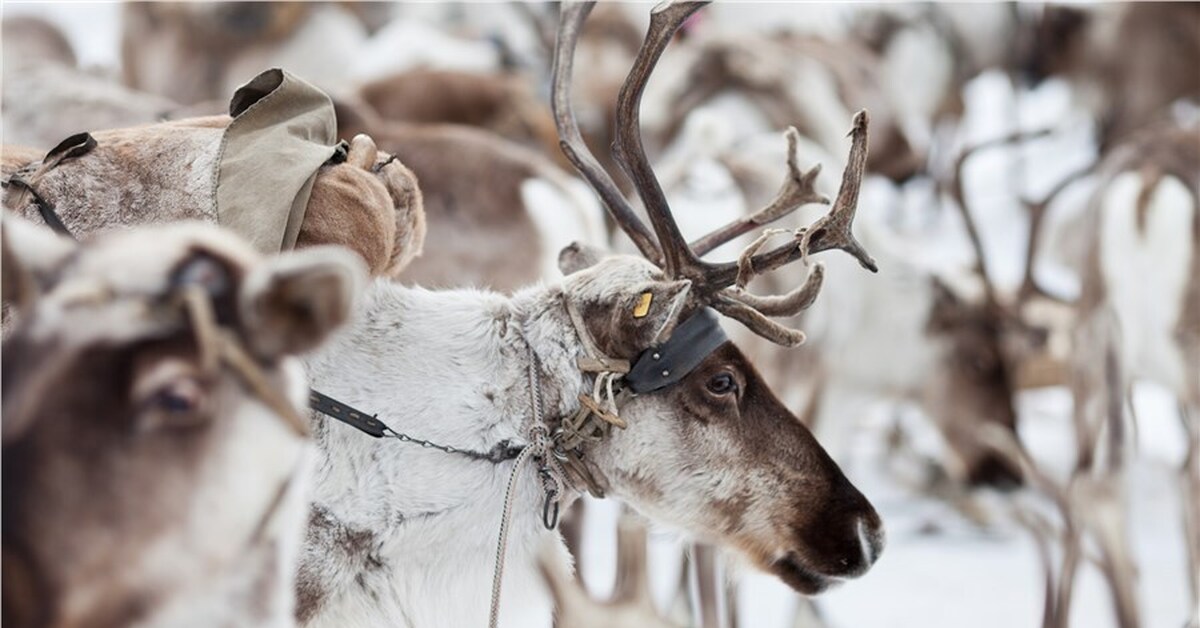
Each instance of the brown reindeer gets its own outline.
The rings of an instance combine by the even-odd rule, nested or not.
[[[342,98],[336,101],[340,134],[370,133],[384,149],[396,155],[419,179],[430,243],[401,276],[406,283],[430,286],[485,286],[508,292],[558,273],[558,251],[573,240],[604,248],[607,242],[600,209],[580,183],[534,151],[479,129],[456,125],[419,125],[388,123],[380,118],[369,105]]]
[[[1092,111],[1100,125],[1100,141],[1102,150],[1117,146],[1150,123],[1170,121],[1171,105],[1182,98],[1200,104],[1200,76],[1192,61],[1200,55],[1200,6],[1192,2],[1133,2],[1089,7],[1054,5],[1046,7],[1042,16],[1034,22],[1024,44],[1027,48],[1021,69],[1025,77],[1035,83],[1050,77],[1063,77],[1075,84],[1084,105]]]
[[[672,103],[672,115],[663,132],[664,144],[679,134],[688,112],[722,94],[735,93],[743,95],[761,112],[773,129],[783,129],[793,125],[804,135],[814,139],[830,152],[840,149],[840,137],[831,130],[828,109],[831,102],[848,112],[855,107],[869,108],[876,119],[875,143],[868,160],[868,172],[883,175],[895,181],[903,181],[924,170],[924,160],[908,140],[878,84],[878,58],[869,50],[853,41],[833,41],[813,36],[795,34],[765,38],[715,36],[694,40],[695,51],[682,84]],[[813,106],[817,95],[821,96],[820,106]]]
[[[77,236],[114,227],[185,219],[206,220],[228,225],[248,236],[261,250],[274,251],[294,245],[337,244],[350,248],[366,260],[373,275],[395,275],[420,252],[424,236],[424,211],[415,177],[400,161],[378,151],[370,137],[354,137],[343,159],[320,163],[335,150],[303,139],[288,145],[290,152],[277,158],[274,152],[285,148],[279,135],[266,142],[243,141],[237,149],[227,139],[235,128],[285,129],[265,108],[248,106],[273,89],[290,90],[287,76],[277,70],[264,73],[236,96],[232,116],[211,116],[94,133],[89,137],[79,136],[47,154],[18,147],[4,147],[0,154],[0,166],[6,186],[5,207],[36,220],[44,220],[46,206]],[[271,195],[262,200],[248,195],[265,185],[272,186]],[[297,99],[325,97],[306,90]],[[331,107],[327,130],[333,138]],[[272,102],[294,97],[291,91]]]
[[[264,67],[276,66],[285,68],[326,89],[336,90],[347,86],[347,71],[368,28],[378,27],[378,18],[369,11],[358,11],[353,2],[254,2],[208,3],[131,2],[124,5],[121,53],[125,85],[187,105],[220,100]]]
[[[1131,448],[1123,414],[1124,390],[1120,383],[1119,348],[1102,340],[1080,351],[1079,359],[1091,362],[1097,378],[1082,384],[1087,396],[1094,396],[1099,403],[1088,406],[1085,417],[1075,423],[1075,462],[1066,480],[1057,479],[1033,458],[1016,435],[995,425],[983,425],[976,437],[1021,470],[1032,489],[1051,501],[1057,521],[1025,502],[1014,502],[1014,518],[1033,535],[1044,575],[1042,628],[1069,628],[1076,579],[1091,546],[1098,550],[1095,559],[1110,593],[1116,625],[1122,628],[1137,628],[1139,624],[1136,570],[1128,536],[1128,502],[1125,473]],[[1193,610],[1190,626],[1197,621]],[[1189,448],[1193,456],[1196,450],[1193,443]]]
[[[115,232],[79,244],[3,212],[3,297],[16,313],[3,347],[3,623],[11,627],[204,626],[293,626],[293,582],[305,518],[311,456],[307,423],[301,415],[306,399],[303,371],[294,356],[318,345],[347,318],[363,269],[351,254],[331,249],[311,250],[267,260],[231,234],[206,224],[182,224]]]
[[[451,124],[473,126],[488,130],[500,136],[534,148],[549,158],[561,158],[553,121],[549,110],[531,90],[523,77],[515,75],[492,75],[450,70],[414,69],[371,81],[358,88],[356,95],[386,121],[413,124]]]
[[[1062,366],[1046,353],[1048,337],[1069,324],[1070,314],[1058,313],[1049,321],[1031,319],[1031,310],[1060,303],[1039,288],[1034,278],[1034,260],[1039,247],[1042,222],[1048,207],[1061,192],[1093,169],[1090,165],[1063,178],[1044,198],[1037,202],[1022,200],[1030,213],[1024,275],[1015,294],[1006,299],[997,286],[963,184],[963,172],[971,157],[983,151],[1046,135],[1044,131],[1013,134],[967,148],[957,157],[947,190],[964,223],[975,257],[975,273],[982,287],[981,294],[969,296],[941,281],[934,280],[934,302],[926,329],[931,338],[945,342],[948,349],[941,357],[938,372],[927,392],[932,413],[958,463],[964,465],[968,482],[1004,485],[1020,481],[1020,471],[1008,457],[999,456],[979,438],[983,426],[994,425],[1015,434],[1018,418],[1015,403],[1017,393],[1025,386],[1063,383]]]

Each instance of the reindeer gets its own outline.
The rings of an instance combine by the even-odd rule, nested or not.
[[[347,68],[351,67],[367,37],[367,28],[379,25],[369,15],[351,9],[355,3],[273,2],[200,3],[145,2],[124,4],[121,49],[123,82],[131,88],[162,96],[187,106],[222,99],[265,67],[283,67],[333,93],[350,86]]]
[[[878,58],[878,85],[895,108],[898,124],[920,150],[928,155],[943,125],[957,126],[964,112],[963,89],[973,79],[988,70],[1015,71],[1021,63],[1018,58],[1024,51],[1027,21],[1018,7],[1004,4],[927,3],[879,5],[857,12],[852,19],[848,35],[872,51]]]
[[[165,118],[181,117],[192,112],[169,99],[127,88],[100,72],[79,67],[69,41],[54,25],[36,18],[16,16],[0,20],[3,38],[3,85],[2,96],[4,141],[9,144],[49,146],[82,129],[102,129],[123,127],[160,121]],[[219,108],[204,113],[220,113]]]
[[[1186,435],[1188,454],[1181,465],[1180,476],[1192,611],[1190,624],[1200,624],[1200,544],[1200,409],[1200,128],[1164,127],[1139,133],[1105,157],[1097,169],[1101,183],[1090,204],[1091,228],[1088,233],[1081,296],[1077,305],[1076,354],[1072,382],[1075,403],[1074,418],[1077,432],[1094,439],[1094,417],[1116,401],[1119,413],[1135,379],[1158,381],[1175,395]],[[1109,431],[1123,430],[1123,422],[1109,423]],[[1085,450],[1078,456],[1089,464]]]
[[[0,159],[6,190],[4,206],[34,220],[61,220],[65,229],[80,236],[112,227],[187,219],[218,221],[257,235],[262,225],[279,224],[279,233],[256,236],[255,244],[271,252],[290,245],[337,244],[350,248],[366,261],[373,275],[395,275],[420,253],[425,227],[422,199],[414,174],[392,156],[380,153],[369,136],[354,137],[341,160],[333,159],[334,147],[327,147],[330,160],[323,164],[311,154],[325,147],[311,147],[304,157],[290,151],[279,167],[293,179],[272,178],[272,202],[260,205],[279,210],[281,215],[271,215],[257,203],[239,202],[236,197],[222,196],[227,190],[236,195],[240,186],[262,185],[266,174],[259,172],[240,184],[228,183],[235,172],[255,172],[248,162],[273,156],[238,153],[225,142],[232,124],[246,116],[264,115],[264,108],[250,108],[251,96],[278,82],[278,89],[288,89],[287,76],[275,69],[262,74],[234,97],[233,116],[209,116],[74,136],[47,154],[20,147],[4,147]],[[246,207],[250,217],[239,223],[220,206]],[[284,168],[300,160],[309,160],[313,170],[296,173]],[[224,167],[232,159],[240,159],[238,169]],[[256,119],[261,125],[279,122]]]
[[[1034,24],[1024,43],[1027,49],[1021,68],[1022,75],[1034,85],[1050,77],[1061,77],[1071,82],[1080,103],[1090,111],[1099,125],[1099,140],[1102,151],[1118,146],[1148,124],[1171,122],[1171,106],[1182,99],[1200,104],[1200,79],[1189,61],[1200,54],[1200,8],[1193,3],[1125,3],[1086,8],[1062,5],[1048,6]]]
[[[424,125],[439,124],[460,124],[487,129],[505,138],[533,148],[548,156],[559,156],[553,120],[549,110],[540,102],[521,76],[511,74],[493,75],[451,70],[437,70],[420,68],[397,73],[365,83],[354,94],[387,121]]]
[[[308,361],[314,389],[365,410],[335,405],[329,412],[356,417],[384,440],[373,440],[337,424],[314,423],[320,450],[314,502],[298,586],[299,616],[306,625],[467,625],[488,615],[483,591],[493,584],[492,624],[527,622],[546,600],[538,593],[535,554],[543,539],[562,546],[552,531],[555,510],[585,491],[622,498],[650,517],[735,549],[800,592],[815,593],[868,569],[884,546],[880,517],[797,419],[774,397],[745,356],[718,331],[717,311],[778,342],[797,345],[804,336],[768,318],[795,313],[812,303],[824,274],[817,264],[805,284],[785,295],[760,298],[737,287],[740,282],[819,252],[840,247],[871,269],[873,261],[849,233],[866,155],[867,115],[855,117],[852,150],[841,191],[831,213],[782,245],[762,253],[752,248],[739,263],[700,263],[681,236],[641,148],[637,115],[642,90],[673,33],[700,3],[659,6],[619,101],[617,153],[642,197],[655,232],[641,222],[580,139],[570,102],[573,48],[591,5],[565,5],[556,48],[553,103],[563,148],[646,259],[625,255],[598,260],[580,246],[564,251],[564,280],[522,289],[510,297],[475,291],[434,292],[377,282],[343,335]],[[481,531],[480,523],[500,519],[499,539]],[[405,408],[368,419],[373,409]]]
[[[303,534],[313,457],[309,428],[300,414],[305,392],[304,374],[295,356],[316,346],[347,318],[363,269],[351,254],[326,248],[265,259],[232,235],[208,224],[183,224],[110,233],[80,244],[3,212],[3,298],[16,314],[3,345],[3,619],[5,626],[294,626],[294,574]]]
[[[602,210],[583,184],[534,151],[481,130],[459,125],[418,125],[390,123],[381,119],[370,106],[349,98],[335,101],[341,136],[368,133],[412,170],[420,185],[427,228],[427,246],[399,278],[409,284],[440,287],[483,286],[507,293],[541,279],[558,275],[558,249],[574,240],[593,247],[606,248],[607,239]]]
[[[878,119],[877,146],[869,155],[868,172],[882,175],[896,182],[903,182],[924,170],[924,157],[913,146],[891,112],[892,106],[878,86],[877,60],[869,50],[852,41],[833,41],[810,35],[789,34],[749,40],[732,35],[717,33],[694,39],[692,55],[667,101],[672,112],[663,125],[662,144],[669,144],[678,134],[687,118],[695,109],[707,103],[727,108],[739,103],[757,115],[744,116],[747,120],[762,119],[767,129],[782,129],[794,124],[803,135],[814,140],[827,151],[835,152],[843,145],[832,120],[849,116],[853,103],[868,105]],[[719,96],[737,94],[737,101],[722,103]]]

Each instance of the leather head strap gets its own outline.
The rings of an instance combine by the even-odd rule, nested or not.
[[[624,379],[628,387],[636,394],[656,391],[679,382],[719,346],[726,342],[727,338],[720,326],[718,314],[710,308],[702,308],[677,326],[667,341],[647,349],[641,353]]]

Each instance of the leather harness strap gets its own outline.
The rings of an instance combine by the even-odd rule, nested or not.
[[[410,436],[392,429],[374,415],[370,415],[320,392],[310,390],[309,405],[311,409],[352,427],[375,438],[390,437],[402,441],[476,460],[485,461],[495,464],[518,458],[524,448],[507,440],[499,442],[488,451],[482,452],[464,449],[440,444]]]
[[[311,409],[355,428],[366,434],[376,438],[384,437],[390,429],[374,416],[367,415],[363,412],[319,392],[310,390],[309,405]]]

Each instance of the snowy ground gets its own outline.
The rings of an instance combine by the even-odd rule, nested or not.
[[[1037,626],[1040,619],[1042,578],[1031,539],[1006,516],[1002,498],[981,496],[997,518],[986,530],[969,523],[943,503],[910,493],[883,464],[881,442],[894,412],[883,407],[860,428],[850,459],[844,461],[849,476],[877,506],[888,527],[889,544],[877,566],[865,576],[819,598],[816,605],[834,628],[950,627],[1001,628]],[[1157,388],[1142,385],[1136,394],[1141,455],[1129,475],[1133,544],[1140,575],[1138,588],[1144,625],[1153,628],[1181,627],[1185,614],[1185,570],[1177,491],[1172,475],[1181,457],[1182,434],[1171,399]],[[1064,124],[1068,130],[1027,150],[1023,168],[1015,170],[1011,151],[996,151],[977,157],[966,175],[966,187],[975,204],[992,263],[1002,283],[1013,284],[1020,278],[1025,222],[1012,197],[1013,180],[1025,181],[1026,190],[1036,195],[1091,156],[1087,125],[1072,111],[1065,88],[1054,84],[1021,98],[1018,119],[1025,128]],[[6,0],[1,7],[5,15],[33,13],[49,17],[65,27],[83,64],[114,67],[118,61],[118,7],[111,3],[34,3]],[[1071,445],[1068,394],[1052,389],[1027,393],[1022,400],[1022,439],[1048,467],[1065,470]],[[973,143],[1010,131],[1012,96],[1001,76],[983,76],[969,87],[966,139]],[[742,625],[757,628],[789,627],[797,598],[771,577],[746,573],[741,592]],[[617,504],[602,501],[592,509],[584,557],[585,577],[598,593],[612,578]],[[1088,568],[1078,585],[1072,625],[1081,628],[1104,628],[1111,625],[1108,595],[1095,571]],[[651,556],[657,596],[664,604],[678,579],[680,539],[667,532],[655,532]],[[1078,288],[1073,276],[1049,262],[1038,269],[1042,280],[1068,296]],[[940,241],[936,254],[959,260],[969,258],[962,238],[950,247]],[[1064,208],[1074,205],[1086,194],[1086,184],[1059,199]],[[946,231],[958,230],[951,215]]]

